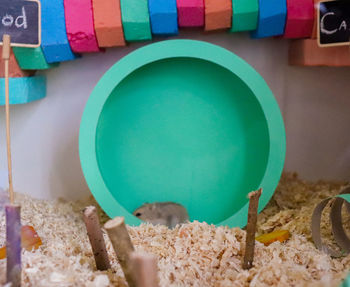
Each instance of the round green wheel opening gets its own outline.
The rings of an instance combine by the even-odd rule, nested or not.
[[[146,202],[172,201],[185,205],[192,220],[205,221],[209,223],[243,227],[246,223],[248,202],[247,193],[260,187],[264,189],[259,208],[263,208],[272,196],[282,171],[285,153],[285,135],[282,118],[276,102],[269,88],[259,74],[244,61],[226,50],[204,42],[185,40],[172,40],[149,45],[130,54],[113,66],[104,76],[94,90],[85,109],[80,130],[80,156],[85,177],[94,196],[109,216],[125,216],[126,222],[133,225],[141,222],[130,213]]]

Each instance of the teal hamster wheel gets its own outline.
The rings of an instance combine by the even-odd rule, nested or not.
[[[283,122],[278,105],[271,91],[261,76],[246,62],[227,50],[205,42],[186,40],[171,40],[148,45],[133,52],[116,63],[102,78],[93,91],[86,105],[80,126],[79,151],[83,172],[90,189],[97,201],[110,217],[124,216],[127,224],[136,225],[141,221],[132,215],[132,211],[146,202],[174,201],[181,204],[187,208],[191,220],[205,221],[212,224],[244,227],[246,223],[248,204],[247,193],[262,186],[263,192],[260,202],[259,211],[265,206],[273,194],[282,172],[285,155],[285,134]]]

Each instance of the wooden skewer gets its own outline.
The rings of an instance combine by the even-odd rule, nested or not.
[[[158,287],[157,263],[157,259],[154,255],[146,254],[148,253],[133,252],[131,255],[131,264],[133,268],[133,272],[137,287]]]
[[[7,265],[6,274],[6,282],[11,284],[12,287],[19,287],[21,284],[21,231],[20,210],[20,206],[16,205],[5,205],[6,223],[6,254],[7,258],[6,267]]]
[[[246,231],[246,238],[245,251],[243,265],[243,269],[250,269],[253,265],[254,258],[255,240],[255,236],[257,220],[258,210],[259,199],[261,195],[262,191],[262,189],[257,190],[259,191],[253,191],[248,194],[249,200],[248,221]]]
[[[96,264],[97,269],[102,271],[105,270],[110,269],[110,264],[106,247],[105,243],[101,229],[97,212],[95,206],[89,206],[84,209],[83,217],[87,231],[87,232],[93,252]]]
[[[7,147],[7,151],[8,169],[9,191],[10,203],[14,205],[14,193],[13,189],[12,170],[11,144],[10,135],[10,117],[9,94],[9,63],[11,47],[10,42],[11,41],[10,36],[5,34],[4,36],[3,34],[3,47],[2,58],[4,59],[5,69],[5,98],[6,120],[6,125]]]
[[[130,258],[131,254],[134,250],[134,247],[132,243],[124,221],[124,217],[117,217],[105,223],[104,228],[106,229],[118,259],[129,287],[135,287],[137,286],[134,279],[132,271],[132,267],[130,262]]]

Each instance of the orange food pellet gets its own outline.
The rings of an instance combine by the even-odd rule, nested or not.
[[[6,247],[2,247],[1,249],[0,247],[0,259],[2,259],[6,258]]]
[[[28,251],[34,250],[40,248],[38,247],[43,244],[40,238],[33,227],[31,226],[26,225],[21,227],[21,246]],[[2,259],[6,258],[6,248],[5,246],[1,248],[0,249],[0,259]]]
[[[289,239],[290,235],[289,231],[287,230],[279,230],[273,232],[261,235],[257,237],[256,236],[256,240],[262,243],[266,246],[267,246],[276,241],[284,242],[285,241]]]
[[[32,226],[24,225],[26,226],[22,226],[21,233],[21,242],[22,248],[24,248],[28,251],[34,250],[39,248],[40,245],[42,245],[42,242],[40,238],[33,227]]]

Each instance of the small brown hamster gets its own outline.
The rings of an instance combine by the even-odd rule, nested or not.
[[[157,202],[155,203],[147,203],[136,209],[133,213],[133,215],[146,222],[151,223],[155,225],[159,224],[168,226],[170,228],[174,228],[178,224],[184,223],[188,221],[189,217],[186,209],[182,205],[172,202]]]

